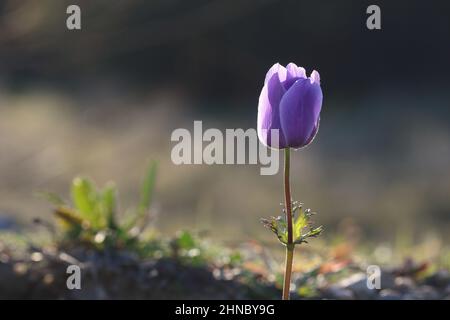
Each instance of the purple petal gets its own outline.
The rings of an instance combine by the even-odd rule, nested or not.
[[[297,80],[302,79],[306,79],[306,72],[304,68],[300,67],[299,67],[294,63],[289,63],[286,68],[287,72],[286,81],[283,82],[283,86],[284,86],[287,91]]]
[[[286,68],[278,63],[276,63],[269,69],[266,75],[264,84],[268,84],[266,83],[271,79],[274,74],[278,74],[278,77],[280,81],[281,82],[286,80],[287,72]]]
[[[285,148],[285,139],[281,128],[279,106],[282,98],[286,91],[280,81],[279,75],[277,72],[273,72],[272,67],[267,74],[271,73],[271,77],[267,79],[259,98],[257,126],[259,139],[260,139],[262,143],[268,146],[272,146],[272,143],[270,135],[270,130],[275,129],[279,130],[279,139],[278,148]],[[283,69],[276,67],[278,71]],[[287,70],[283,67],[284,70]]]
[[[305,146],[309,145],[314,139],[319,129],[320,121],[320,116],[319,119],[318,119],[316,124],[310,136],[307,140]]]
[[[310,79],[311,83],[316,83],[320,85],[320,77],[319,73],[315,70],[313,70],[310,76]]]
[[[296,81],[284,95],[280,103],[280,121],[285,140],[288,146],[295,148],[299,148],[304,146],[311,142],[317,132],[323,96],[320,86],[317,82],[312,83],[307,79],[301,79]]]
[[[299,67],[294,63],[290,63],[286,66],[287,72],[287,80],[294,78],[296,79],[303,78],[307,78],[305,69],[301,67]]]

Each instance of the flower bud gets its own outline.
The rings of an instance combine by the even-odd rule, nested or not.
[[[258,136],[260,140],[264,145],[278,149],[291,148],[297,149],[306,146],[312,142],[319,128],[320,114],[323,96],[320,84],[320,77],[318,71],[313,71],[309,78],[306,76],[305,69],[301,67],[297,67],[293,62],[284,67],[277,63],[270,68],[266,76],[263,88],[259,98],[257,126]],[[271,130],[278,130],[279,141],[271,141]]]

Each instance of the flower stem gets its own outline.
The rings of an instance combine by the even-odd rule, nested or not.
[[[286,247],[286,260],[285,262],[286,266],[284,278],[283,293],[282,300],[289,300],[290,298],[290,287],[292,268],[293,261],[294,245],[289,245],[287,246]]]
[[[285,151],[284,174],[284,181],[285,203],[285,210],[288,236],[286,248],[286,256],[285,269],[282,300],[289,300],[291,278],[293,258],[294,248],[293,238],[292,213],[291,203],[290,184],[289,178],[290,174],[290,149],[286,147]]]

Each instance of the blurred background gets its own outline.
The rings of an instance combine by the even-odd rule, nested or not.
[[[121,209],[136,201],[137,187],[151,158],[159,161],[155,210],[158,214],[156,224],[163,232],[171,233],[180,228],[203,230],[225,241],[273,238],[259,223],[259,218],[280,214],[282,176],[259,176],[259,166],[173,165],[170,158],[171,147],[170,134],[176,128],[193,129],[193,120],[203,120],[203,128],[255,128],[258,98],[266,72],[275,61],[285,65],[292,61],[306,68],[308,75],[314,68],[321,73],[324,101],[320,131],[314,143],[305,150],[293,154],[293,197],[319,213],[315,222],[324,224],[327,236],[350,234],[360,241],[375,242],[421,241],[429,236],[442,244],[448,243],[450,226],[450,61],[450,4],[445,1],[376,1],[381,8],[382,30],[371,31],[366,28],[366,8],[372,2],[273,0],[145,0],[112,1],[11,0],[0,3],[0,228],[26,228],[35,217],[52,220],[50,205],[32,195],[39,191],[52,191],[69,198],[69,181],[78,173],[90,177],[100,185],[114,179],[120,188]],[[69,32],[66,27],[66,7],[78,3],[82,13],[82,30]]]

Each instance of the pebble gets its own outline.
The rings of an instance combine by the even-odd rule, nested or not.
[[[402,299],[402,295],[398,292],[394,290],[390,289],[384,289],[380,291],[378,299],[381,300],[398,300]]]
[[[426,285],[418,287],[416,289],[406,294],[405,294],[403,298],[409,300],[433,300],[441,298],[439,294],[433,287]]]
[[[390,272],[383,270],[381,272],[381,289],[395,289],[396,283],[396,277]]]
[[[446,270],[439,270],[424,280],[425,284],[435,287],[441,288],[445,288],[450,285],[450,273]]]
[[[355,297],[352,291],[348,289],[335,285],[331,285],[321,290],[323,291],[322,292],[322,297],[326,299],[339,300],[353,300],[356,298]]]
[[[445,294],[450,296],[450,284],[448,285],[447,286],[444,291]]]
[[[416,289],[416,285],[415,283],[411,278],[407,277],[397,277],[395,280],[395,290],[396,290],[402,293],[407,293]]]
[[[351,291],[354,295],[356,299],[374,299],[377,295],[377,290],[368,288],[367,283],[367,278],[365,273],[357,273],[338,282],[338,286],[342,287]]]

